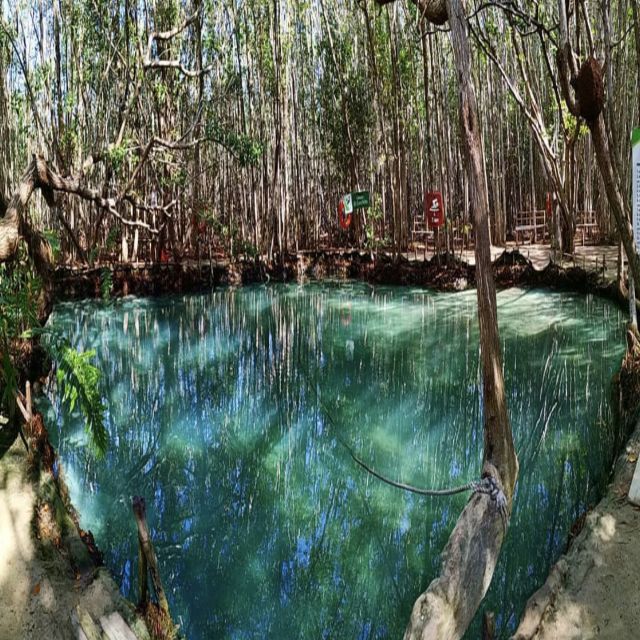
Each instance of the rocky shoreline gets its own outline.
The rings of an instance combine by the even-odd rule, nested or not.
[[[263,260],[242,258],[235,260],[222,259],[209,261],[188,260],[180,263],[111,263],[90,268],[61,266],[55,271],[54,290],[56,300],[66,300],[102,297],[106,280],[112,297],[156,295],[205,291],[217,286],[237,286],[255,283],[334,279],[361,280],[372,284],[387,285],[420,286],[444,292],[465,290],[475,287],[475,266],[449,254],[436,256],[429,260],[410,260],[405,257],[382,253],[377,254],[355,250],[329,250],[291,253],[269,262]],[[498,288],[517,286],[543,287],[604,295],[624,304],[616,285],[604,279],[600,271],[586,269],[576,266],[565,268],[551,262],[539,271],[518,249],[502,252],[493,263]]]

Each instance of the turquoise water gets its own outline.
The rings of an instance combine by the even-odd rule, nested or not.
[[[439,555],[467,497],[427,498],[406,494],[373,479],[355,465],[337,435],[382,473],[426,488],[461,484],[478,477],[482,454],[481,397],[475,293],[441,294],[415,289],[329,283],[245,287],[192,296],[60,304],[50,322],[67,333],[76,347],[97,350],[112,445],[104,461],[96,460],[86,451],[79,416],[59,413],[55,439],[83,527],[91,530],[124,594],[136,600],[137,541],[129,500],[134,493],[144,496],[171,610],[188,638],[396,638],[402,635],[414,599],[436,574]],[[512,628],[528,596],[543,581],[553,560],[562,552],[572,520],[599,497],[610,470],[617,434],[610,406],[611,381],[624,350],[622,313],[600,298],[513,289],[497,296],[509,406],[521,468],[512,522],[486,605],[497,613],[502,635]]]

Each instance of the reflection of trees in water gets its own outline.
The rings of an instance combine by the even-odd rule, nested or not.
[[[420,499],[402,494],[361,474],[338,442],[336,431],[382,472],[415,484],[434,487],[462,483],[478,475],[482,435],[476,326],[472,298],[354,286],[350,289],[328,286],[255,287],[182,298],[116,302],[111,309],[64,307],[56,320],[84,346],[98,349],[103,371],[113,446],[104,465],[62,444],[61,451],[95,493],[96,513],[107,525],[98,540],[112,568],[123,575],[123,588],[134,595],[136,546],[129,504],[131,494],[144,494],[173,610],[185,614],[188,637],[258,636],[307,637],[395,637],[402,632],[414,596],[434,576],[438,555],[465,499]],[[607,473],[613,435],[593,423],[609,419],[603,389],[617,360],[594,335],[593,324],[607,313],[604,303],[576,299],[562,311],[594,320],[573,322],[566,332],[556,312],[554,325],[518,333],[531,293],[509,301],[500,317],[507,316],[505,363],[512,416],[522,466],[514,517],[488,606],[505,613],[503,622],[518,609],[554,559],[580,506],[579,495],[592,495]],[[550,315],[559,296],[535,299]],[[600,321],[603,339],[614,333],[615,321]],[[584,349],[578,368],[573,351]]]

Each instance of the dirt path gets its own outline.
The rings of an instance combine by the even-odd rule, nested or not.
[[[618,460],[613,480],[604,498],[587,517],[584,529],[577,537],[568,554],[562,557],[552,571],[546,583],[530,600],[514,639],[522,640],[532,638],[543,640],[635,639],[640,636],[640,509],[627,501],[627,495],[640,450],[640,421],[625,450]]]
[[[99,569],[92,580],[78,580],[66,552],[42,543],[35,537],[33,524],[37,500],[38,485],[26,478],[27,463],[24,445],[18,438],[0,458],[0,612],[0,638],[16,640],[31,638],[63,639],[78,638],[77,619],[78,607],[97,621],[103,616],[118,610],[128,620],[131,615],[131,610],[118,592],[117,587],[105,569]]]
[[[576,245],[573,260],[567,257],[562,261],[561,266],[566,267],[579,266],[589,270],[601,271],[604,264],[606,278],[615,280],[617,272],[617,261],[618,247],[613,245],[588,245],[584,246]],[[554,250],[547,244],[522,244],[518,246],[511,242],[507,242],[505,246],[491,246],[491,257],[493,261],[506,250],[511,251],[516,249],[531,262],[536,270],[540,271],[547,267],[554,258]],[[419,247],[418,251],[413,250],[403,253],[404,257],[411,261],[418,260],[431,259],[434,254],[431,249],[425,254],[423,249]],[[471,265],[475,265],[475,255],[473,250],[455,251],[463,261]]]

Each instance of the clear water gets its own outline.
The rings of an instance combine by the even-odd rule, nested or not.
[[[422,487],[441,487],[464,483],[478,476],[482,451],[481,402],[475,293],[441,294],[416,289],[327,284],[246,287],[196,296],[60,304],[51,319],[78,347],[95,349],[102,376],[112,445],[105,461],[96,461],[84,450],[82,425],[77,415],[58,414],[57,444],[83,527],[92,530],[124,594],[136,600],[136,533],[129,502],[132,494],[144,495],[171,609],[188,638],[400,638],[413,602],[437,571],[439,554],[467,497],[423,498],[398,491],[371,478],[353,463],[337,434],[382,473]],[[612,305],[597,298],[514,289],[498,294],[509,404],[521,469],[512,523],[486,605],[497,613],[502,635],[512,628],[528,596],[543,581],[552,562],[563,550],[572,521],[598,496],[606,482],[618,436],[610,405],[611,380],[623,356],[623,315]]]

